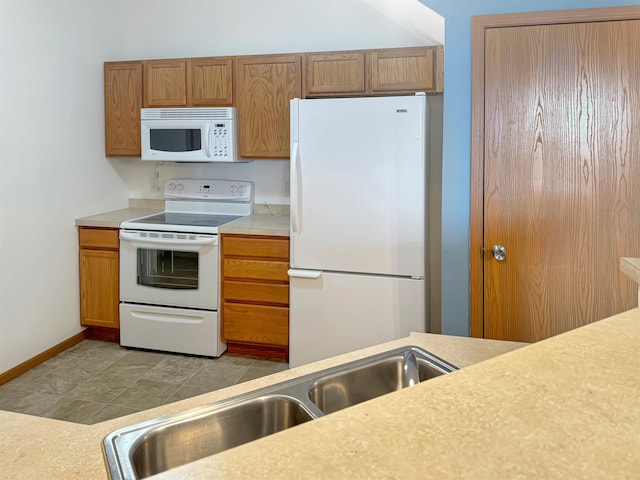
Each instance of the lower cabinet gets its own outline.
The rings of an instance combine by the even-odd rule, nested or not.
[[[119,329],[119,230],[110,228],[79,227],[79,264],[81,325],[92,327],[104,327],[112,329]]]
[[[223,234],[221,238],[222,261],[221,266],[221,296],[222,334],[229,352],[267,358],[288,359],[289,319],[289,281],[287,271],[289,267],[289,237],[281,237]]]

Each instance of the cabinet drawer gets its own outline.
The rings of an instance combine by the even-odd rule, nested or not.
[[[224,279],[235,278],[251,279],[273,281],[288,281],[288,274],[289,262],[281,262],[261,260],[239,259],[233,259],[225,258],[223,262],[223,275]]]
[[[289,289],[288,285],[251,282],[224,281],[223,286],[223,297],[224,301],[233,301],[263,303],[275,303],[284,305],[288,305],[289,301]]]
[[[224,235],[222,242],[223,255],[230,256],[258,257],[269,258],[275,258],[288,261],[289,257],[289,239],[285,237],[281,238],[265,237],[251,237]]]
[[[119,229],[103,228],[99,228],[79,227],[79,242],[81,247],[90,248],[98,248],[113,249],[117,250],[119,247]]]
[[[233,341],[288,346],[288,327],[289,309],[286,307],[264,306],[237,304],[225,304],[223,311],[224,335],[226,341]]]

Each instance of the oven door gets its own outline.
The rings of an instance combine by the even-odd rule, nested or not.
[[[216,310],[218,306],[218,235],[124,230],[120,230],[120,299],[124,302]]]

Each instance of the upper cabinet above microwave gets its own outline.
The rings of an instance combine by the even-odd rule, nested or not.
[[[241,159],[287,159],[289,155],[289,99],[296,97],[359,96],[405,94],[421,91],[433,94],[443,92],[443,46],[427,46],[402,48],[335,52],[152,60],[105,63],[105,148],[107,156],[140,157],[140,107],[237,107],[238,151]]]
[[[205,58],[119,62],[104,62],[105,111],[105,148],[106,156],[128,157],[141,157],[140,112],[141,107],[183,107],[187,106],[204,107],[233,106],[233,67],[234,57],[209,57]]]
[[[152,60],[144,61],[144,107],[233,106],[233,57],[212,57],[206,58],[164,60]]]

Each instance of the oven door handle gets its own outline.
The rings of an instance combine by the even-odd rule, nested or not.
[[[168,239],[142,238],[135,234],[124,231],[120,231],[120,239],[134,242],[155,244],[168,245],[193,246],[204,245],[218,245],[218,237],[216,236],[209,238],[195,240],[187,239]]]
[[[138,319],[143,320],[159,322],[171,323],[175,324],[179,323],[184,324],[203,324],[203,318],[198,316],[156,313],[140,311],[132,311],[131,316]]]

